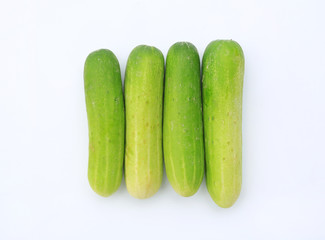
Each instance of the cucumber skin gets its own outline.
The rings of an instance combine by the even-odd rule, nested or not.
[[[121,183],[123,172],[124,150],[125,126],[124,101],[123,97],[121,76],[119,63],[116,57],[110,50],[100,49],[89,54],[86,60],[84,68],[84,83],[87,113],[89,133],[89,151],[88,178],[90,185],[94,191],[100,195],[105,197],[109,196],[117,190]]]
[[[205,50],[203,58],[203,107],[204,125],[206,166],[207,188],[213,200],[220,206],[224,208],[231,207],[237,199],[241,191],[242,173],[242,99],[244,68],[244,57],[243,52],[239,44],[231,40],[218,40],[210,43]]]
[[[202,182],[204,174],[204,144],[203,140],[202,111],[201,91],[200,70],[200,60],[196,47],[190,43],[182,42],[177,42],[169,50],[167,55],[166,66],[164,105],[163,138],[164,154],[166,173],[169,181],[176,192],[182,196],[186,197],[194,195],[199,188]]]
[[[126,112],[126,136],[125,177],[127,190],[133,197],[141,199],[148,198],[155,194],[159,189],[162,181],[163,173],[162,138],[162,113],[163,93],[164,71],[164,58],[161,52],[157,48],[141,45],[133,49],[129,56],[126,67],[125,82]]]

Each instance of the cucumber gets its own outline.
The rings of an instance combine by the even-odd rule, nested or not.
[[[166,62],[166,70],[164,104],[163,139],[163,144],[166,172],[169,182],[177,193],[185,197],[191,196],[196,193],[200,186],[204,175],[204,144],[203,140],[202,111],[200,71],[200,60],[196,47],[190,43],[184,42],[178,42],[169,49]]]
[[[210,43],[205,50],[203,58],[203,106],[206,166],[207,188],[213,200],[220,206],[225,208],[230,207],[235,203],[241,191],[242,173],[242,100],[244,69],[244,57],[243,52],[239,44],[231,40],[218,40]]]
[[[89,154],[88,177],[90,185],[95,192],[102,196],[109,196],[117,190],[121,183],[123,171],[124,149],[125,127],[124,101],[123,97],[121,76],[119,63],[115,55],[110,50],[102,49],[93,52],[87,57],[84,68],[84,84],[88,123],[89,133]]]
[[[162,181],[163,171],[162,146],[162,113],[163,93],[164,71],[164,58],[161,52],[157,48],[143,45],[141,45],[132,50],[129,56],[127,63],[125,77],[126,125],[125,179],[128,192],[134,197],[141,199],[150,197],[156,193],[159,189]]]

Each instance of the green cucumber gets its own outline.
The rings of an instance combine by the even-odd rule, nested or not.
[[[102,49],[93,52],[87,57],[84,68],[84,84],[88,123],[89,133],[89,153],[88,178],[90,185],[95,192],[102,196],[109,196],[117,190],[121,183],[123,171],[124,149],[125,127],[124,102],[122,88],[122,84],[119,64],[115,55],[109,50]]]
[[[203,106],[204,126],[205,144],[207,188],[213,200],[220,206],[225,208],[230,207],[235,203],[241,191],[242,173],[242,100],[244,69],[244,57],[243,52],[239,44],[231,40],[218,40],[210,43],[205,50],[203,58]]]
[[[204,175],[204,144],[203,140],[202,109],[200,71],[200,60],[196,47],[190,43],[184,42],[180,42],[175,44],[169,49],[166,62],[166,71],[164,105],[163,139],[165,166],[168,179],[175,191],[179,194],[185,197],[191,196],[196,193],[200,186]]]
[[[162,181],[163,171],[162,142],[162,113],[163,93],[164,71],[164,58],[161,52],[157,48],[143,45],[140,45],[131,52],[127,62],[125,78],[126,124],[125,177],[128,192],[134,197],[140,199],[147,198],[155,194],[159,189]]]

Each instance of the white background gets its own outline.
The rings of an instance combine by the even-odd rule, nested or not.
[[[325,47],[324,16],[325,5],[323,1],[279,1],[235,0],[213,1],[168,0],[162,1],[137,0],[133,1],[52,1],[29,0],[25,1],[2,1],[0,5],[0,233],[0,239],[208,239],[325,239],[325,173]],[[133,48],[140,44],[155,45],[166,55],[169,47],[177,41],[191,41],[198,49],[201,56],[207,44],[214,39],[231,39],[238,41],[244,50],[246,61],[243,109],[243,184],[240,198],[231,209],[222,209],[213,202],[208,193],[204,182],[196,195],[185,199],[174,192],[165,175],[160,191],[153,197],[146,200],[133,199],[127,192],[124,180],[118,191],[108,199],[97,196],[90,188],[87,179],[88,149],[88,133],[83,84],[83,64],[89,53],[100,48],[110,48],[119,59],[123,76],[128,55]]]

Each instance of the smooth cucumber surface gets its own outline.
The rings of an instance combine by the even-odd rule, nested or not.
[[[203,104],[204,126],[206,165],[207,188],[213,200],[220,206],[225,208],[230,207],[235,203],[241,191],[242,175],[242,100],[244,69],[244,57],[243,52],[239,44],[231,40],[218,40],[210,43],[205,50],[203,58]]]
[[[202,118],[201,83],[200,78],[200,60],[196,47],[190,43],[184,42],[178,42],[170,48],[167,55],[164,100],[163,142],[164,150],[164,157],[167,177],[174,190],[179,194],[186,197],[191,196],[196,193],[200,186],[204,175],[204,148]]]
[[[127,190],[133,197],[141,199],[150,197],[156,193],[160,187],[162,181],[163,171],[162,142],[162,115],[163,93],[164,71],[164,58],[161,52],[157,48],[143,45],[140,45],[131,52],[127,62],[125,78],[126,121],[126,130],[125,175]]]
[[[90,185],[95,192],[102,196],[109,196],[117,190],[121,183],[123,170],[124,152],[125,124],[124,103],[120,70],[120,66],[116,57],[110,50],[102,49],[88,54],[84,68],[84,83],[87,113],[89,134],[89,153],[88,178]]]

